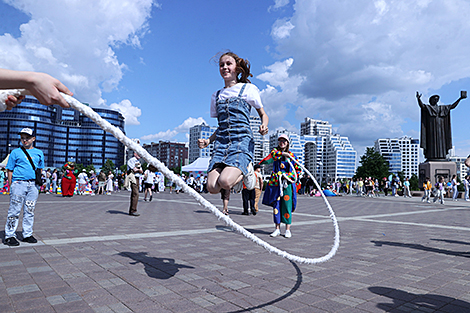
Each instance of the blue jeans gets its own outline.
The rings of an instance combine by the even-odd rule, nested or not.
[[[456,185],[452,187],[453,193],[453,199],[455,200],[457,199],[459,194],[458,190],[457,185]]]
[[[23,209],[23,222],[22,226],[23,230],[23,239],[32,236],[34,219],[34,212],[37,199],[39,193],[34,181],[16,181],[12,183],[10,191],[10,206],[8,212],[7,221],[5,227],[5,239],[12,237],[16,237],[15,233],[17,228],[21,209]]]

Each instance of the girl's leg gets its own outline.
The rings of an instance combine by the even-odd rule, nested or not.
[[[222,169],[217,168],[208,173],[208,179],[207,186],[209,193],[216,194],[220,192],[220,189],[225,189],[229,190],[240,181],[243,177],[241,170],[235,167],[226,167]]]

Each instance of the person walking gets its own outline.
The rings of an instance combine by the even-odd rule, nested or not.
[[[426,177],[426,181],[423,184],[424,194],[421,200],[423,202],[426,200],[427,203],[430,203],[430,197],[432,189],[432,185],[430,181],[429,177]]]
[[[140,156],[136,153],[134,153],[134,156],[128,160],[127,164],[128,172],[128,179],[130,184],[131,190],[129,213],[130,216],[134,216],[136,217],[141,215],[137,211],[137,207],[139,196],[139,188],[138,181],[140,178],[139,174],[143,173],[140,162],[139,163]]]
[[[280,225],[282,221],[286,226],[285,237],[289,239],[292,235],[291,231],[292,217],[292,213],[295,211],[297,199],[296,188],[296,181],[300,173],[299,167],[292,159],[296,159],[295,155],[289,151],[289,137],[285,134],[281,134],[278,138],[278,146],[272,150],[268,156],[262,160],[260,164],[268,164],[273,163],[273,171],[264,194],[262,204],[273,207],[273,217],[275,225],[275,231],[269,235],[275,237],[280,235]]]
[[[255,203],[255,190],[248,190],[245,185],[243,183],[242,196],[243,210],[242,215],[249,215],[248,207],[249,205],[252,214],[256,216],[257,213],[254,207]]]
[[[403,194],[404,198],[412,198],[410,191],[410,184],[408,176],[403,183]]]
[[[262,191],[264,186],[262,174],[261,176],[261,166],[257,163],[254,167],[256,178],[256,182],[254,191],[255,191],[254,209],[256,213],[257,214],[259,210],[259,202]],[[305,184],[307,180],[304,180]],[[303,187],[305,191],[305,186],[303,186]]]
[[[457,175],[455,174],[452,176],[451,185],[453,196],[452,195],[453,201],[458,201],[458,197],[459,193],[458,189],[458,185],[460,185],[460,184],[457,180]]]
[[[85,169],[84,168],[80,174],[79,174],[77,178],[78,182],[78,194],[81,195],[85,195],[87,185],[88,181],[88,176]]]
[[[439,199],[442,205],[443,203],[444,205],[444,200],[445,184],[444,179],[442,176],[438,176],[438,181],[435,186],[436,188],[436,194],[433,202],[435,202]]]
[[[157,169],[156,167],[150,164],[147,169],[144,173],[144,181],[143,179],[144,187],[144,201],[147,201],[147,195],[149,195],[148,201],[152,201],[152,187],[153,187]]]
[[[470,175],[467,175],[464,180],[463,182],[465,191],[465,197],[464,195],[465,201],[470,201],[469,196]]]
[[[8,183],[10,187],[10,201],[5,228],[5,237],[4,244],[10,246],[17,246],[20,244],[16,237],[16,230],[18,226],[19,218],[21,212],[23,209],[23,221],[22,228],[23,242],[32,243],[37,243],[37,239],[33,235],[33,228],[35,212],[35,208],[39,192],[36,183],[36,169],[41,170],[44,166],[44,156],[42,151],[34,147],[33,144],[36,138],[31,128],[23,128],[19,133],[21,140],[22,147],[12,150],[6,167],[7,171]]]
[[[106,193],[107,195],[111,195],[114,189],[114,176],[112,172],[110,171],[109,170],[106,182]]]

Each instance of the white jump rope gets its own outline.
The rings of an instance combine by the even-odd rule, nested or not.
[[[321,193],[323,199],[328,209],[335,230],[334,243],[328,254],[318,258],[309,258],[297,256],[281,250],[271,245],[257,237],[235,222],[229,217],[220,212],[216,207],[205,199],[198,193],[187,185],[181,178],[176,175],[157,159],[152,156],[138,144],[126,137],[122,131],[105,120],[97,113],[89,107],[84,105],[72,97],[65,94],[61,93],[65,100],[69,103],[71,107],[77,110],[91,119],[104,130],[110,133],[126,146],[134,151],[148,163],[153,165],[169,179],[181,187],[184,192],[189,194],[201,205],[212,212],[218,219],[223,221],[228,226],[235,230],[262,247],[271,253],[274,253],[291,261],[296,262],[310,264],[315,264],[325,262],[332,258],[336,253],[339,247],[340,237],[338,223],[333,210],[316,180],[307,169],[296,160],[292,159],[303,170],[310,176]],[[16,89],[12,90],[0,90],[0,112],[6,109],[5,101],[9,95],[17,96],[30,94],[27,90],[21,89]]]

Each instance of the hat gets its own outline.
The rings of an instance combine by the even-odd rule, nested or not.
[[[28,135],[30,136],[34,136],[33,130],[29,128],[23,128],[19,133],[19,134],[23,134],[23,133]]]
[[[257,164],[254,166],[254,170],[258,170],[257,169],[261,168],[260,164]]]
[[[86,172],[86,169],[83,169],[82,172]]]
[[[141,163],[140,162],[136,162],[135,165],[136,168],[140,168],[141,167]]]
[[[278,140],[282,138],[289,142],[290,142],[290,140],[287,134],[280,134],[278,138]]]

